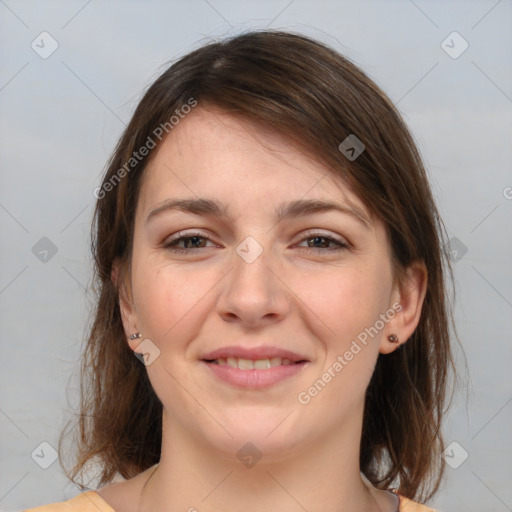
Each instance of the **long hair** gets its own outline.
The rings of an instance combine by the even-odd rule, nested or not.
[[[427,175],[411,135],[393,104],[374,82],[345,57],[326,46],[307,37],[279,31],[255,31],[205,45],[175,62],[150,86],[137,107],[112,156],[97,195],[92,244],[98,297],[96,312],[82,360],[81,408],[77,427],[78,459],[69,476],[75,480],[92,460],[100,463],[100,484],[109,483],[117,474],[129,479],[160,461],[162,406],[152,389],[144,366],[133,355],[126,342],[119,307],[119,287],[111,278],[115,260],[129,267],[137,201],[141,177],[154,149],[142,155],[141,147],[158,146],[165,136],[171,136],[175,121],[195,104],[216,106],[233,115],[241,116],[284,134],[296,146],[321,161],[344,180],[375,217],[383,221],[390,241],[394,276],[399,280],[412,262],[423,262],[428,272],[428,284],[419,324],[407,343],[389,355],[380,355],[366,394],[360,454],[360,470],[378,489],[396,487],[399,493],[412,499],[429,499],[439,487],[444,468],[441,426],[448,378],[453,367],[449,331],[453,323],[447,296],[447,277],[451,277],[451,269],[444,250],[445,231],[430,190]],[[366,146],[360,157],[351,160],[338,147],[351,134]]]

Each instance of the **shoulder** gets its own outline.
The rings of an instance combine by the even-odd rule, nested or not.
[[[69,501],[47,505],[25,510],[24,512],[99,512],[97,511],[106,512],[115,512],[99,495],[99,494],[93,491],[88,491],[77,496]]]
[[[400,495],[400,503],[399,512],[436,512],[435,510],[426,506],[413,501]]]

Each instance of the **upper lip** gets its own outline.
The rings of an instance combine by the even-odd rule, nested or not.
[[[275,357],[279,357],[283,359],[288,359],[293,362],[307,361],[309,359],[292,351],[270,346],[265,346],[249,348],[245,348],[241,346],[226,346],[212,351],[202,356],[200,359],[209,361],[231,357],[242,359],[257,360],[270,359]]]

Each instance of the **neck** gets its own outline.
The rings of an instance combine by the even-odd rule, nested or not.
[[[359,443],[353,440],[361,438],[360,425],[348,425],[337,433],[336,439],[325,438],[283,454],[275,455],[266,454],[251,467],[246,466],[235,456],[230,457],[226,452],[222,453],[207,445],[199,443],[197,438],[171,421],[164,415],[161,461],[146,481],[139,500],[139,512],[162,512],[172,510],[195,512],[217,512],[221,510],[242,510],[246,512],[258,512],[265,509],[287,512],[364,512],[392,511],[396,509],[392,498],[383,491],[379,491],[365,483],[359,471]]]

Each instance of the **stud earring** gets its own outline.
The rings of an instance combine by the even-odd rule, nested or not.
[[[131,340],[133,340],[138,339],[142,337],[141,333],[137,333],[139,332],[133,334],[128,338]]]
[[[391,343],[397,344],[399,343],[399,339],[397,335],[392,333],[388,335],[388,341]]]

